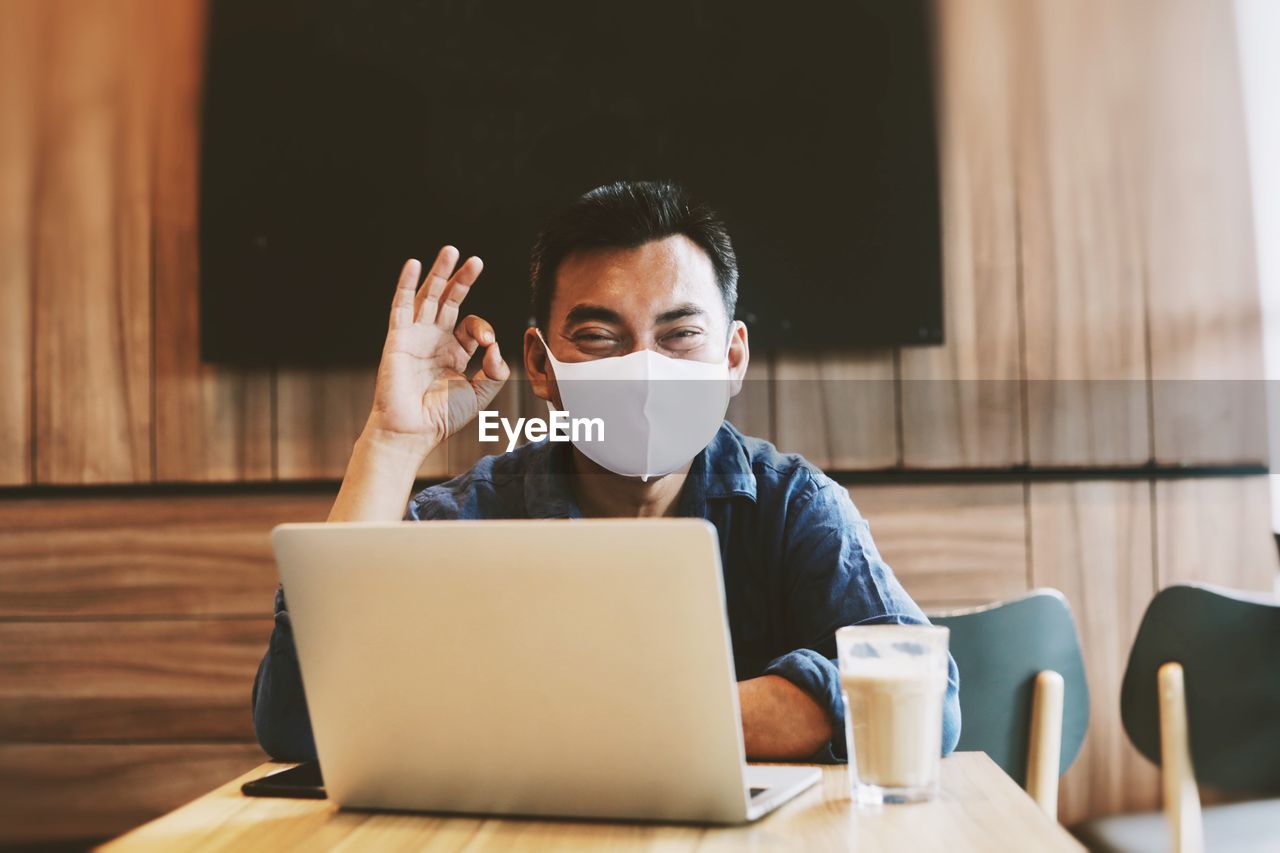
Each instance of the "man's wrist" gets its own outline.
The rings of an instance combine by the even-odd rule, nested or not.
[[[440,439],[432,437],[390,432],[367,423],[356,442],[356,451],[377,457],[394,459],[401,465],[410,465],[415,473],[429,454],[441,443]]]
[[[367,428],[357,439],[339,492],[329,516],[328,521],[390,521],[401,519],[417,473],[423,461],[432,448],[429,442],[408,441],[403,437],[387,436]]]

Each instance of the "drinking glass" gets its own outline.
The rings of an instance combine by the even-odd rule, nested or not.
[[[884,624],[840,628],[836,636],[845,711],[851,797],[861,805],[925,801],[936,796],[940,768],[942,720],[948,673],[948,628],[936,626]]]

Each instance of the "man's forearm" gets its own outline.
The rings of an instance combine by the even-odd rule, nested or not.
[[[754,759],[802,759],[810,757],[832,739],[832,729],[825,710],[803,690],[781,676],[766,675],[738,683],[746,755]]]
[[[355,443],[339,493],[327,521],[397,521],[402,519],[421,462],[432,448],[425,445],[412,446],[386,439],[367,428]]]

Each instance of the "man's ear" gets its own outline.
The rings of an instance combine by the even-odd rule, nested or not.
[[[525,370],[533,394],[541,400],[552,400],[552,379],[550,375],[549,362],[544,344],[533,326],[526,329],[523,340],[523,351]]]
[[[748,367],[750,354],[747,328],[743,322],[734,320],[731,327],[728,354],[728,363],[731,382],[731,393],[735,396],[740,392]]]

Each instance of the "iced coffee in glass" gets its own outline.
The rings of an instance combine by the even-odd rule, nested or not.
[[[942,720],[948,673],[948,628],[933,626],[901,625],[877,625],[842,627],[836,635],[844,701],[851,795],[860,805],[925,801],[936,795],[940,768]]]

